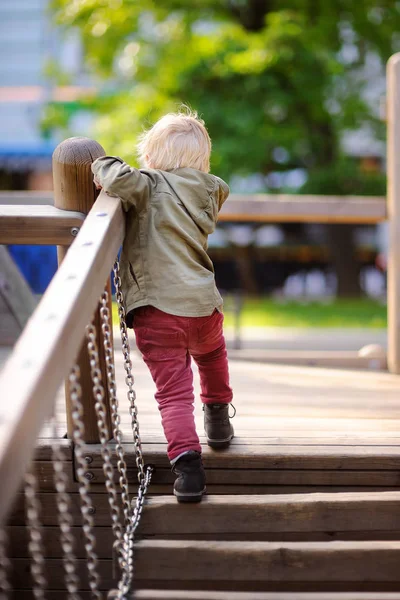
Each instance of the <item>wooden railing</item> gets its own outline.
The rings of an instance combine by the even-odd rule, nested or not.
[[[219,221],[224,222],[276,223],[299,222],[374,224],[387,220],[386,198],[381,196],[343,196],[264,194],[251,194],[247,195],[231,194],[220,212]],[[30,192],[19,193],[0,192],[0,215],[4,223],[0,230],[1,240],[7,240],[17,236],[23,241],[1,243],[36,243],[23,240],[18,231],[22,222],[27,231],[27,235],[43,244],[51,244],[56,242],[49,241],[52,232],[39,231],[38,227],[45,226],[46,219],[54,225],[67,235],[68,225],[72,229],[81,216],[81,213],[62,213],[50,205],[55,201],[51,193],[40,195]],[[32,198],[40,202],[40,206],[31,204]],[[27,205],[22,214],[20,204]],[[57,224],[56,216],[59,220]]]
[[[99,299],[124,236],[124,218],[120,201],[102,193],[96,202],[29,322],[20,337],[0,376],[1,401],[0,406],[0,480],[2,484],[2,501],[0,507],[0,523],[4,517],[19,485],[34,448],[37,437],[45,420],[52,415],[55,396],[60,385],[67,376],[81,346],[86,325],[91,321]]]

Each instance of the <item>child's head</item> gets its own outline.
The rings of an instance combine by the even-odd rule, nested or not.
[[[183,112],[167,114],[154,124],[152,128],[143,134],[138,145],[138,151],[141,164],[145,167],[168,171],[179,168],[187,167],[203,171],[208,173],[210,168],[211,141],[203,121],[193,111],[187,110]]]

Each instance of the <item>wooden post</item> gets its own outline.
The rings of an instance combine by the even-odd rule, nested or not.
[[[387,185],[388,218],[389,228],[388,277],[388,367],[390,372],[400,374],[400,52],[389,58],[387,69]]]
[[[105,155],[105,151],[100,144],[93,140],[81,137],[74,137],[66,140],[57,146],[53,155],[54,206],[61,209],[77,211],[87,214],[93,205],[98,194],[93,183],[93,176],[91,170],[91,164],[97,158]],[[95,411],[86,338],[81,347],[77,360],[81,373],[82,398],[84,406],[84,417],[85,439],[86,443],[100,443]],[[94,322],[97,333],[97,339],[102,376],[106,391],[106,406],[109,407],[109,400],[106,387],[106,375],[103,342],[103,336],[101,330],[99,306],[94,313]],[[68,437],[72,437],[71,407],[68,381],[66,381],[66,401],[67,429]],[[64,246],[58,246],[58,263],[61,263],[69,247]],[[110,410],[107,410],[107,421],[110,437],[112,437],[112,430]],[[106,287],[109,293],[110,301],[109,307],[111,315],[111,286],[109,280]]]

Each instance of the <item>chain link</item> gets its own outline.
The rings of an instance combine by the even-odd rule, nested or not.
[[[123,537],[123,544],[122,548],[124,563],[124,567],[118,589],[110,593],[108,597],[123,600],[130,592],[134,576],[134,534],[139,524],[148,487],[150,483],[153,470],[148,466],[145,471],[140,436],[137,407],[135,403],[136,399],[130,354],[130,347],[125,318],[124,301],[121,286],[119,263],[118,257],[113,267],[120,328],[124,361],[124,367],[127,375],[125,380],[128,388],[127,394],[129,402],[129,407],[138,473],[139,488],[134,510],[130,504],[129,509],[129,517]]]
[[[100,367],[99,355],[96,337],[96,330],[93,323],[86,328],[87,343],[93,386],[93,393],[95,400],[95,410],[96,414],[101,446],[101,451],[103,462],[103,470],[110,508],[112,523],[112,527],[115,538],[115,542],[114,547],[117,552],[117,554],[121,568],[125,567],[122,562],[121,549],[123,533],[118,502],[117,490],[114,481],[114,469],[109,448],[109,432],[106,419],[107,409],[105,402],[105,394]],[[107,323],[103,322],[103,327],[106,323],[109,329],[108,320]],[[108,373],[109,365],[107,365],[107,377]],[[103,320],[105,316],[103,309]]]
[[[30,537],[28,545],[29,550],[32,560],[31,565],[32,587],[33,594],[36,600],[44,600],[47,583],[44,573],[44,550],[41,530],[40,513],[40,503],[37,497],[37,490],[38,486],[36,474],[33,474],[32,465],[25,475],[25,488],[24,488],[26,507],[26,519]]]
[[[68,478],[64,468],[65,457],[57,436],[57,421],[55,415],[52,420],[53,435],[52,446],[53,479],[57,494],[56,500],[58,513],[58,520],[60,531],[60,542],[63,553],[63,562],[65,574],[65,583],[68,594],[68,600],[79,600],[79,579],[76,570],[76,558],[74,552],[75,541],[72,531],[73,522],[71,506],[70,496],[67,492]]]
[[[107,380],[113,427],[113,433],[116,444],[115,448],[118,460],[117,466],[120,476],[119,483],[120,483],[123,508],[126,523],[129,518],[130,509],[128,477],[124,451],[122,443],[123,435],[120,428],[121,420],[119,413],[119,404],[117,396],[116,380],[114,358],[111,329],[111,317],[108,305],[109,296],[107,291],[104,291],[101,298],[101,305],[100,314],[102,325],[101,325],[104,341],[104,346]]]
[[[11,587],[9,582],[8,575],[11,566],[10,562],[8,558],[6,549],[8,545],[8,537],[4,529],[0,528],[0,600],[6,600],[10,597]]]
[[[80,370],[77,364],[72,369],[69,376],[72,411],[74,450],[77,465],[76,474],[79,484],[79,490],[81,501],[80,505],[83,524],[83,530],[85,541],[85,548],[87,556],[87,562],[89,585],[93,597],[97,600],[102,600],[103,596],[99,590],[99,584],[100,580],[98,570],[98,559],[95,550],[96,542],[93,532],[94,521],[91,514],[92,508],[89,492],[89,483],[85,476],[86,467],[84,449],[84,427],[82,419],[84,410],[81,399],[82,395],[82,390],[79,382]]]
[[[122,344],[122,348],[124,359],[124,368],[126,372],[126,376],[125,380],[128,388],[127,395],[129,402],[129,410],[131,418],[131,422],[136,458],[136,463],[138,471],[138,480],[140,486],[145,476],[145,472],[140,437],[137,408],[135,403],[136,399],[136,394],[134,388],[134,378],[132,372],[132,362],[130,356],[130,347],[125,317],[124,301],[121,286],[119,262],[118,257],[114,264],[113,270],[114,274],[114,283],[116,291],[116,296],[118,307],[119,320]]]

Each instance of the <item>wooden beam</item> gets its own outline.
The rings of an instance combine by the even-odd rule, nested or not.
[[[227,542],[180,540],[142,540],[135,544],[135,583],[137,588],[192,589],[245,591],[305,591],[310,590],[331,591],[339,588],[344,591],[361,590],[400,591],[399,570],[400,542],[382,541],[352,542]],[[47,559],[44,564],[45,574],[49,590],[60,590],[60,583],[63,579],[63,559]],[[16,558],[12,562],[13,569],[11,581],[15,588],[23,581],[25,589],[31,585],[29,574],[29,559]],[[109,590],[116,585],[112,559],[99,559],[99,570],[101,574],[100,590]],[[88,590],[86,559],[77,559],[77,570],[81,578],[81,589]]]
[[[356,369],[380,371],[387,371],[387,362],[386,353],[384,349],[379,354],[378,352],[364,355],[358,351],[349,351],[333,350],[329,351],[321,350],[275,350],[255,348],[250,349],[245,348],[241,349],[228,349],[228,357],[235,360],[241,360],[249,362],[289,365],[321,367],[325,368]]]
[[[386,201],[384,197],[357,196],[333,196],[265,194],[247,195],[231,194],[220,212],[219,221],[228,221],[279,223],[290,222],[347,223],[374,224],[386,220],[387,216]]]
[[[207,496],[198,507],[179,506],[172,496],[158,497],[151,497],[147,500],[140,527],[140,535],[172,535],[176,533],[183,534],[190,538],[196,535],[213,534],[216,540],[225,534],[247,534],[308,532],[364,531],[400,529],[400,515],[398,509],[400,498],[400,492],[386,492],[384,493],[312,494],[286,494],[271,496]]]
[[[256,470],[273,471],[294,470],[362,471],[385,471],[394,475],[398,474],[400,459],[400,446],[395,444],[391,445],[382,441],[378,446],[352,445],[336,445],[334,440],[329,445],[327,441],[308,445],[300,445],[299,440],[283,445],[278,441],[259,445],[251,444],[248,440],[239,444],[232,444],[227,452],[217,452],[205,445],[203,449],[203,461],[206,469],[219,471],[233,469],[249,471]],[[170,471],[170,467],[166,453],[166,443],[151,443],[147,442],[143,444],[144,462],[154,465],[156,470],[163,469]],[[87,465],[90,470],[101,469],[102,461],[100,445],[85,445],[84,450],[91,462]],[[134,443],[125,443],[126,462],[129,469],[134,469],[136,465]],[[113,460],[116,464],[115,456],[113,451]],[[115,447],[113,441],[109,447]]]
[[[76,239],[17,343],[13,352],[0,373],[0,385],[2,401],[0,405],[0,480],[2,484],[2,501],[0,505],[0,524],[5,517],[34,449],[36,439],[44,422],[51,414],[56,393],[63,379],[67,377],[82,342],[85,326],[90,322],[114,259],[123,240],[125,223],[120,201],[102,193],[84,223]]]
[[[388,273],[388,367],[390,372],[400,374],[400,313],[399,309],[400,303],[400,52],[390,58],[387,67],[387,110],[387,186],[389,232]]]
[[[307,592],[235,592],[207,591],[203,590],[199,591],[185,590],[152,590],[135,590],[132,600],[399,600],[399,594],[388,592]],[[13,591],[15,600],[32,600],[32,592],[28,590],[18,590]],[[68,600],[67,591],[62,591],[52,590],[52,600]],[[92,600],[92,595],[90,591],[83,591],[79,590],[79,595],[82,600]]]
[[[336,582],[347,582],[380,583],[383,590],[385,582],[396,584],[396,589],[400,590],[399,570],[400,550],[400,542],[382,542],[378,541],[360,542],[289,542],[285,543],[271,542],[231,542],[176,540],[143,540],[136,543],[136,578],[147,582],[166,581],[178,582],[184,587],[185,582],[195,582],[209,590],[217,582],[229,582],[230,589],[241,589],[241,582],[259,582],[261,589],[269,590],[273,584],[302,583],[318,582],[324,584],[325,589],[329,590],[330,584]]]
[[[381,536],[400,529],[400,492],[315,493],[301,494],[253,495],[250,489],[248,495],[206,495],[200,505],[179,505],[171,493],[165,496],[151,496],[147,498],[138,532],[138,536],[172,537],[177,536],[195,539],[214,536],[214,539],[223,539],[226,535],[241,538],[245,535],[258,535],[302,533],[304,538],[313,533],[328,533],[332,536],[338,532],[349,534],[363,532],[366,536],[378,531]],[[51,492],[39,493],[43,513],[41,519],[44,527],[57,527],[57,513],[56,494]],[[98,527],[109,527],[111,523],[108,501],[106,493],[96,493],[91,496],[92,505],[95,511],[95,522]],[[23,493],[17,495],[17,497],[9,522],[11,526],[22,526],[25,521]],[[77,491],[71,494],[71,515],[74,526],[78,527],[81,523],[79,495]],[[71,466],[67,464],[65,468],[72,471]],[[13,527],[9,528],[12,537]]]
[[[47,191],[0,191],[0,205],[54,205],[54,196],[53,192]]]
[[[25,279],[16,265],[5,246],[0,246],[0,270],[2,281],[0,285],[0,347],[8,346],[10,350],[18,338],[26,323],[37,304],[37,299],[28,285]]]
[[[42,206],[0,205],[0,244],[36,244],[69,246],[74,240],[78,233],[84,219],[85,215],[76,211],[67,211],[58,209],[52,206]]]
[[[333,223],[377,223],[387,219],[386,197],[376,196],[337,196],[315,195],[253,194],[245,195],[232,193],[222,208],[219,219],[222,223],[228,221],[261,222],[310,222]],[[53,204],[53,194],[44,192],[0,192],[0,204]]]
[[[399,594],[390,592],[386,593],[362,592],[332,592],[334,593],[325,592],[231,592],[175,590],[140,590],[133,595],[134,600],[399,600]]]

